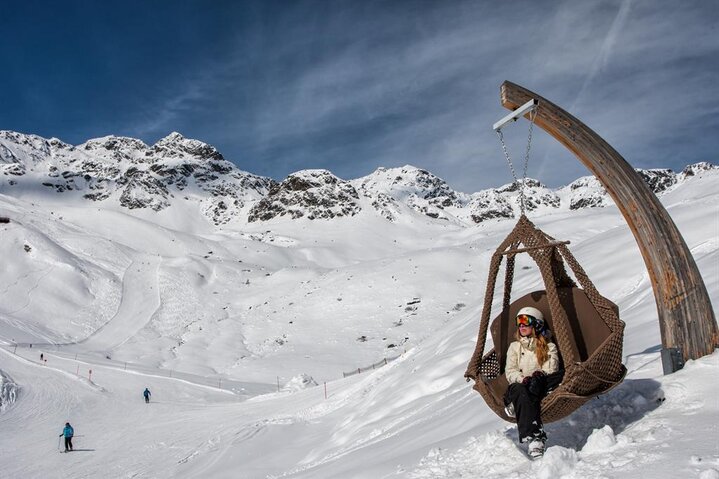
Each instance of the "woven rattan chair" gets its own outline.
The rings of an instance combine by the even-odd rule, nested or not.
[[[562,384],[546,396],[541,403],[542,422],[548,423],[565,417],[592,398],[607,392],[622,381],[627,371],[622,362],[622,348],[624,324],[619,318],[617,306],[599,294],[591,281],[563,242],[557,241],[537,228],[526,216],[522,215],[514,229],[498,248],[492,257],[476,348],[464,376],[475,381],[474,389],[478,391],[492,410],[506,421],[517,422],[505,414],[503,397],[508,385],[504,372],[507,347],[514,338],[516,326],[513,320],[518,310],[525,306],[533,306],[543,312],[549,328],[553,331],[565,372]],[[527,252],[538,266],[546,289],[534,292],[510,302],[516,254]],[[507,257],[502,311],[490,325],[491,309],[498,272],[504,255]],[[491,330],[494,348],[485,355],[484,350],[488,330]],[[581,288],[569,277],[564,266],[566,260]]]

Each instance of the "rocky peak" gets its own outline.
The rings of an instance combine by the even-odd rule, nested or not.
[[[683,170],[679,175],[679,182],[685,179],[696,175],[700,175],[704,172],[715,170],[719,169],[719,166],[717,166],[707,162],[701,162],[686,166]]]
[[[510,183],[496,189],[497,193],[508,193],[519,192],[520,182],[516,181],[511,183]],[[524,180],[525,188],[546,188],[541,182],[535,179],[531,178],[525,178]]]
[[[355,188],[349,182],[342,180],[326,170],[317,170],[304,170],[290,175],[282,182],[271,187],[267,196],[258,201],[250,210],[248,218],[249,222],[264,221],[283,216],[288,216],[294,219],[305,217],[309,219],[328,219],[337,217],[352,216],[362,211],[358,202],[359,196]]]
[[[575,210],[590,207],[603,207],[613,203],[600,181],[595,176],[587,176],[578,179],[563,188],[568,194],[569,206],[570,210]]]
[[[188,155],[194,157],[209,160],[213,160],[224,161],[225,159],[216,148],[199,140],[187,139],[177,132],[173,132],[164,138],[163,138],[153,145],[152,150],[154,154],[167,157],[175,157]]]
[[[651,169],[649,170],[635,169],[655,194],[661,193],[669,189],[677,183],[677,175],[670,169]]]
[[[166,146],[181,142],[185,140],[185,137],[178,132],[174,131],[170,133],[170,134],[156,142],[155,146]]]
[[[370,175],[353,181],[360,191],[372,193],[384,192],[399,200],[403,200],[410,196],[415,196],[419,198],[429,200],[439,198],[448,199],[454,204],[459,204],[458,194],[442,179],[427,171],[410,165],[399,168],[379,168]]]
[[[497,190],[491,189],[484,190],[473,195],[472,199],[467,206],[470,219],[475,223],[480,223],[487,220],[494,219],[509,219],[514,218],[514,211],[509,200]]]
[[[52,156],[53,147],[49,141],[37,135],[27,134],[4,130],[0,131],[0,162],[21,164],[21,168],[31,168]]]
[[[448,215],[443,210],[450,207],[461,208],[468,202],[468,196],[454,191],[445,181],[426,170],[409,165],[399,168],[379,168],[371,174],[352,182],[363,195],[373,200],[373,205],[383,216],[388,217],[393,216],[385,209],[392,201],[406,204],[415,210],[430,217],[447,219]]]
[[[130,158],[134,156],[139,152],[144,152],[148,147],[145,143],[138,139],[126,137],[108,136],[88,140],[77,148],[92,154],[104,156],[120,156]],[[118,153],[115,155],[112,153]]]

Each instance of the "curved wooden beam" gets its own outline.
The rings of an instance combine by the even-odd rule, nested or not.
[[[613,199],[629,226],[639,246],[651,279],[658,313],[663,348],[662,355],[665,375],[681,368],[685,360],[698,358],[712,353],[719,345],[719,332],[709,296],[695,262],[682,236],[666,210],[638,173],[603,139],[580,121],[558,106],[519,85],[506,81],[501,85],[501,102],[504,107],[515,110],[533,98],[540,101],[534,122],[571,151],[598,179]]]

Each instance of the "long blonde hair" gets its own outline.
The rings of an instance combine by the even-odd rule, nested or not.
[[[549,359],[549,349],[547,341],[544,335],[541,334],[537,335],[534,326],[532,326],[531,334],[527,336],[535,338],[535,352],[538,363],[540,367]],[[518,328],[516,332],[517,340],[520,340],[522,336],[521,336]]]

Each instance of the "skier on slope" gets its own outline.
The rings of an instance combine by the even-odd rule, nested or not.
[[[74,434],[74,430],[68,421],[67,423],[66,421],[63,431],[59,436],[60,437],[64,436],[65,440],[65,452],[73,451],[72,438]]]
[[[149,399],[151,395],[151,393],[149,389],[147,388],[144,389],[143,394],[146,403],[149,403]]]

